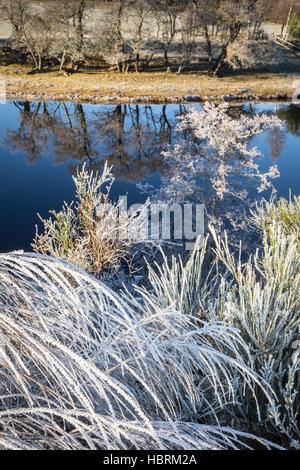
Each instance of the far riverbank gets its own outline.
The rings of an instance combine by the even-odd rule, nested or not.
[[[233,75],[220,78],[209,76],[200,72],[196,73],[179,74],[167,72],[149,73],[134,73],[120,74],[116,72],[83,71],[69,75],[65,75],[57,71],[29,75],[30,67],[11,65],[0,67],[0,79],[5,83],[6,99],[29,101],[43,100],[50,101],[105,103],[117,102],[122,103],[142,102],[161,103],[178,103],[188,101],[204,101],[208,100],[243,101],[290,100],[297,89],[297,83],[300,92],[300,74],[282,74],[262,73]]]

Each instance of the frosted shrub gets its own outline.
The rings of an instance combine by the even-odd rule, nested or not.
[[[280,427],[281,431],[286,435],[290,443],[294,440],[300,440],[299,419],[300,404],[299,395],[299,357],[295,352],[295,344],[299,340],[300,300],[300,259],[297,241],[294,235],[285,236],[280,229],[272,225],[268,233],[264,233],[262,254],[257,254],[243,266],[240,262],[235,264],[229,253],[227,242],[215,237],[217,257],[226,265],[232,279],[226,287],[226,300],[214,318],[225,319],[228,323],[238,328],[244,338],[250,346],[256,370],[264,376],[270,385],[277,393],[277,406],[271,410],[267,406],[266,415],[266,420],[272,416],[275,425]]]
[[[257,148],[249,148],[249,138],[259,134],[267,128],[282,125],[278,118],[265,115],[241,116],[237,119],[232,118],[228,113],[229,104],[224,103],[217,106],[211,103],[205,103],[202,112],[191,110],[187,115],[180,117],[180,122],[178,126],[178,131],[193,130],[192,139],[182,140],[175,148],[175,152],[168,152],[164,154],[168,161],[188,163],[192,173],[199,174],[204,170],[205,178],[209,178],[212,189],[217,199],[222,199],[226,193],[245,198],[243,191],[237,192],[234,183],[229,180],[230,175],[245,177],[256,177],[259,183],[258,190],[261,191],[272,185],[266,177],[274,178],[279,175],[276,166],[271,167],[268,173],[264,175],[260,173],[255,158],[262,156]],[[187,154],[183,162],[181,157],[186,150]]]
[[[144,208],[133,212],[125,217],[118,217],[119,205],[110,201],[110,190],[114,180],[110,169],[105,162],[102,174],[95,173],[86,169],[85,164],[73,178],[76,189],[76,200],[70,204],[65,204],[60,212],[51,211],[52,217],[42,221],[44,230],[40,235],[37,231],[33,246],[34,252],[50,255],[71,262],[92,274],[97,275],[105,269],[116,270],[123,258],[129,264],[133,251],[133,247],[142,241],[131,235],[139,231],[144,215],[143,209],[147,211],[148,202],[145,203]],[[145,239],[145,243],[155,243]]]
[[[0,256],[0,449],[235,449],[262,446],[269,448],[277,447],[265,440],[232,428],[220,421],[226,407],[233,409],[237,406],[236,383],[240,383],[256,402],[254,391],[257,387],[274,408],[272,393],[251,368],[248,348],[235,329],[218,321],[200,322],[193,317],[167,308],[163,310],[140,308],[138,301],[118,296],[94,278],[68,263],[41,255],[12,253]]]
[[[154,192],[152,196],[156,200],[184,202],[186,200],[200,201],[204,203],[209,217],[212,223],[218,218],[221,224],[227,219],[234,224],[234,220],[238,220],[247,201],[248,190],[254,187],[260,192],[269,189],[273,189],[272,180],[280,176],[276,165],[272,166],[264,173],[260,172],[257,159],[262,155],[258,149],[250,146],[251,138],[262,133],[266,129],[276,127],[283,127],[281,121],[276,117],[263,114],[251,117],[242,114],[238,119],[231,116],[228,103],[223,103],[218,106],[207,102],[201,112],[193,109],[185,115],[180,117],[180,121],[177,127],[178,135],[178,142],[174,145],[167,148],[162,154],[166,168],[161,188]],[[221,221],[219,214],[223,216]]]

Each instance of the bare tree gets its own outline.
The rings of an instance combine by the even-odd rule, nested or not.
[[[257,0],[226,0],[220,3],[218,10],[218,20],[225,25],[223,40],[223,45],[214,67],[214,74],[218,75],[225,63],[228,51],[228,47],[235,41],[237,40],[241,33],[243,26],[247,26],[252,19],[256,12],[256,6]]]
[[[205,40],[205,50],[208,56],[208,60],[209,64],[208,69],[209,73],[220,74],[226,62],[229,47],[238,40],[245,29],[249,28],[249,24],[259,17],[259,13],[257,7],[258,0],[224,0],[220,2],[217,0],[194,0],[195,7],[200,20],[203,27]],[[209,25],[215,23],[221,25],[221,34],[219,38],[221,42],[221,50],[215,58],[212,40],[212,34],[209,33]]]
[[[21,40],[23,44],[27,47],[31,54],[33,58],[36,67],[38,71],[42,70],[44,58],[45,59],[49,58],[49,53],[52,40],[52,33],[50,25],[47,22],[41,15],[32,15],[25,29]]]
[[[165,65],[168,69],[169,63],[169,57],[168,57],[170,49],[175,37],[175,35],[178,29],[178,22],[180,15],[184,10],[187,4],[187,0],[148,0],[148,3],[152,6],[154,18],[155,18],[159,32],[160,41],[163,50]]]
[[[133,0],[129,2],[127,16],[130,21],[131,19],[132,28],[130,40],[130,45],[133,53],[135,57],[135,68],[136,72],[140,72],[141,55],[145,49],[146,45],[147,45],[149,49],[149,44],[153,36],[153,32],[151,30],[151,26],[145,24],[146,19],[149,17],[152,10],[151,6],[143,0]]]
[[[26,26],[30,19],[30,12],[29,3],[25,0],[1,0],[0,5],[0,13],[2,17],[5,21],[9,22],[12,28],[12,34],[9,41],[12,46],[12,50],[15,55],[20,49],[20,40],[22,37]],[[31,58],[34,60],[34,57]]]
[[[114,45],[116,60],[118,67],[120,72],[127,72],[129,66],[127,63],[128,54],[127,53],[125,40],[123,36],[122,22],[124,17],[125,12],[125,8],[128,4],[128,0],[113,0],[112,5],[113,5],[112,14],[112,19],[111,24],[113,27],[112,29],[115,36]],[[130,51],[129,54],[130,57]]]
[[[101,9],[102,17],[93,21],[92,0],[53,0],[37,6],[31,4],[26,0],[0,0],[0,11],[5,20],[11,24],[13,32],[10,41],[13,52],[20,58],[30,59],[34,65],[34,69],[40,71],[46,63],[58,64],[61,72],[67,62],[72,63],[72,69],[76,71],[82,62],[89,56],[94,60],[114,66],[121,72],[127,72],[132,65],[138,73],[143,63],[148,63],[156,52],[163,53],[164,63],[168,70],[170,59],[170,53],[174,45],[181,47],[181,59],[178,69],[179,73],[190,61],[192,56],[203,42],[208,61],[208,72],[218,75],[224,72],[225,67],[241,65],[243,61],[237,57],[246,58],[247,51],[245,47],[255,48],[255,44],[245,44],[245,38],[249,40],[257,39],[262,21],[279,18],[286,23],[289,13],[296,12],[299,5],[299,0],[199,0],[109,0],[98,3],[96,8]],[[248,60],[244,60],[245,64],[251,62],[252,53]],[[237,56],[239,43],[243,47]]]
[[[14,49],[24,51],[29,54],[34,64],[35,70],[41,71],[44,64],[44,60],[49,57],[49,51],[52,39],[51,28],[42,13],[40,13],[36,10],[34,10],[26,0],[19,0],[15,1],[9,0],[1,3],[1,12],[4,18],[5,19],[10,22],[13,30],[10,40]]]
[[[128,8],[131,2],[128,0],[113,0],[108,4],[109,8],[103,16],[102,23],[96,25],[93,43],[98,49],[99,52],[104,59],[108,64],[116,66],[121,73],[125,73],[129,70],[130,62],[135,52],[132,46],[134,45],[134,39],[139,41],[137,36],[131,41],[124,35],[123,22],[128,19]],[[143,22],[143,16],[142,14],[141,25],[141,29]]]
[[[52,37],[50,53],[59,63],[60,71],[62,71],[67,60],[70,61],[74,64],[78,64],[83,57],[82,51],[83,47],[83,44],[78,48],[78,33],[76,23],[76,15],[78,11],[78,2],[56,0],[44,6],[44,16],[51,29]]]
[[[96,56],[105,63],[118,69],[120,73],[124,73],[128,71],[129,65],[129,61],[133,54],[129,41],[123,38],[123,32],[121,28],[122,23],[123,13],[120,19],[121,12],[118,7],[116,11],[117,3],[112,3],[108,11],[106,11],[101,20],[94,24],[90,40],[86,45],[89,54]]]
[[[72,61],[72,70],[77,71],[84,58],[85,34],[85,26],[84,22],[86,14],[86,10],[87,4],[86,0],[60,0],[46,4],[44,7],[46,16],[50,21],[52,26],[53,36],[56,40],[53,44],[52,51],[60,63],[61,70],[67,58]]]
[[[195,5],[192,1],[187,4],[186,8],[181,15],[181,40],[182,52],[181,61],[178,69],[178,73],[182,72],[184,67],[190,62],[192,55],[196,50],[196,42],[199,36],[201,26],[195,7]]]
[[[198,18],[200,24],[203,29],[205,44],[204,48],[206,53],[208,57],[208,72],[211,73],[213,69],[214,61],[213,48],[211,36],[209,33],[209,26],[215,23],[217,20],[216,12],[218,4],[217,0],[193,0],[194,5],[194,9]]]
[[[251,40],[244,38],[239,38],[227,47],[227,55],[225,61],[228,64],[235,70],[243,68],[244,69],[249,69],[266,63],[270,66],[278,66],[282,61],[282,49],[278,47],[268,40]]]

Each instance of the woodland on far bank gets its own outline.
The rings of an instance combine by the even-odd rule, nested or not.
[[[286,48],[274,43],[275,34],[273,30],[268,31],[268,24],[278,22],[279,37],[284,40],[288,39],[297,47],[300,35],[300,3],[296,0],[286,1],[278,0],[114,0],[78,0],[46,1],[35,4],[26,0],[0,0],[0,9],[2,19],[9,27],[10,33],[6,40],[2,40],[1,53],[2,64],[31,64],[31,72],[59,70],[67,74],[76,72],[85,67],[103,70],[117,70],[121,73],[149,71],[202,71],[212,75],[220,76],[238,69],[251,69],[263,66],[270,70],[282,69],[282,56]],[[295,52],[294,59],[299,57]]]

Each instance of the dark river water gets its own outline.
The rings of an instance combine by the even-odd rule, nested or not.
[[[168,144],[175,143],[178,135],[175,128],[178,121],[177,116],[188,111],[191,106],[201,109],[201,105],[117,105],[113,106],[63,103],[30,103],[9,102],[0,105],[0,252],[21,249],[29,250],[35,231],[35,226],[38,222],[37,212],[43,217],[47,217],[50,210],[60,210],[63,201],[71,202],[74,195],[74,186],[71,175],[85,162],[88,168],[101,169],[105,160],[112,166],[116,180],[113,186],[111,195],[116,201],[118,196],[127,194],[129,204],[145,201],[146,196],[137,188],[137,182],[148,183],[158,188],[166,170],[161,155],[162,149]],[[284,130],[267,131],[251,140],[251,146],[257,146],[264,156],[259,161],[260,168],[265,171],[276,162],[281,176],[273,182],[279,197],[289,197],[289,192],[294,195],[300,194],[300,107],[292,104],[268,104],[247,104],[235,109],[237,113],[242,112],[266,112],[275,113],[284,123]],[[269,197],[269,192],[251,194],[251,198]]]

